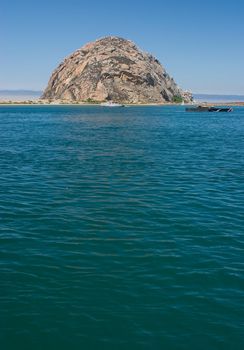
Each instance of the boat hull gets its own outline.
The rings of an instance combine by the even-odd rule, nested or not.
[[[234,110],[230,107],[213,107],[203,106],[200,106],[196,107],[190,107],[186,108],[186,111],[189,112],[231,112]]]
[[[101,106],[106,107],[113,107],[111,108],[118,107],[124,107],[124,105],[123,104],[119,104],[110,102],[104,102],[106,103],[101,103]]]

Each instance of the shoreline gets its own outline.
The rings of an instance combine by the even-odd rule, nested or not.
[[[196,105],[215,106],[230,106],[243,107],[244,105],[244,101],[242,102],[218,102],[220,103],[214,102],[212,103],[208,102],[204,102],[186,103],[183,105],[180,103],[162,103],[158,104],[154,103],[142,104],[144,103],[136,104],[124,104],[124,106],[129,107],[144,107],[148,106],[148,107],[152,106],[156,107],[171,106],[192,106]],[[46,102],[24,101],[0,101],[0,106],[57,106],[80,106],[78,107],[85,106],[83,107],[91,106],[95,106],[104,107],[97,103],[57,103],[52,102],[50,103]]]

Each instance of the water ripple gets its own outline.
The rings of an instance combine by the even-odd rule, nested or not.
[[[20,348],[34,349],[131,349],[242,349],[244,344],[243,332],[244,274],[243,205],[244,161],[243,154],[244,108],[237,108],[229,115],[184,113],[183,107],[134,107],[107,111],[98,107],[7,107],[0,107],[1,142],[0,147],[0,217],[1,289],[0,300],[1,343],[4,350]]]

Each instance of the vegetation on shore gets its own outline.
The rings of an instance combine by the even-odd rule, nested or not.
[[[173,96],[173,101],[171,102],[176,103],[181,103],[185,100],[183,100],[182,96],[178,95],[174,95],[176,96]]]

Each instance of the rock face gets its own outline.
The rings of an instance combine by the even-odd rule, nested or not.
[[[173,101],[176,96],[182,97],[185,102],[189,102],[192,98],[190,94],[182,91],[167,73],[158,60],[151,55],[140,51],[133,42],[117,37],[106,37],[90,43],[79,49],[72,54],[61,63],[53,73],[43,94],[42,98],[52,100],[83,101],[91,100],[100,101],[109,101],[127,103],[160,103]]]

